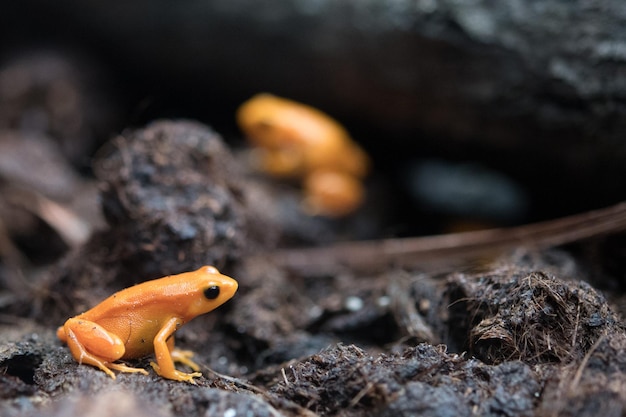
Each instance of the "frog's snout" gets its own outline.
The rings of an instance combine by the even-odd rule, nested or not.
[[[238,289],[238,282],[232,278],[225,276],[224,277],[224,281],[222,285],[221,286],[224,293],[224,295],[228,295],[228,298],[230,298],[235,294]]]

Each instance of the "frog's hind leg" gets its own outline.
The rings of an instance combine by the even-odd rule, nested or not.
[[[124,355],[125,351],[124,344],[118,336],[109,332],[97,323],[82,319],[72,318],[67,321],[63,326],[64,338],[68,345],[73,356],[78,362],[94,366],[100,369],[115,380],[115,375],[110,369],[114,369],[121,372],[139,372],[147,374],[146,369],[136,368],[132,368],[120,363],[112,363]]]
[[[68,329],[66,333],[67,337],[67,343],[72,355],[79,364],[86,364],[94,366],[100,369],[112,378],[116,378],[115,374],[107,367],[106,361],[99,358],[89,353],[79,341],[74,333],[71,329]]]

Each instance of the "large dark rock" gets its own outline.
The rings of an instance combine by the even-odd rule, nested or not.
[[[344,120],[371,152],[378,167],[430,153],[447,157],[478,160],[507,172],[534,189],[533,202],[558,193],[558,198],[543,210],[572,211],[625,198],[619,179],[625,172],[626,147],[621,135],[626,127],[626,7],[621,0],[578,2],[551,0],[516,1],[460,0],[383,0],[330,2],[313,0],[293,0],[260,3],[252,0],[221,0],[178,3],[137,0],[125,3],[27,0],[10,6],[2,13],[15,24],[2,28],[7,43],[33,36],[32,27],[65,42],[80,43],[104,55],[127,76],[152,92],[165,90],[187,105],[195,101],[195,111],[213,125],[222,116],[229,121],[236,105],[255,92],[266,90],[315,104]]]

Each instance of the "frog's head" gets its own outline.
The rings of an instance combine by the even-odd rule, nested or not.
[[[190,318],[206,313],[218,307],[233,297],[238,288],[238,283],[234,279],[222,274],[214,266],[204,266],[193,273],[194,285],[196,289],[196,294],[189,306],[187,314]]]
[[[263,93],[255,96],[241,105],[237,111],[237,123],[252,144],[263,148],[280,149],[290,142],[290,134],[285,132],[285,124],[289,125],[289,121],[285,119],[285,111],[289,117],[289,107],[285,100],[270,94]]]
[[[309,147],[322,146],[329,141],[334,142],[340,135],[342,141],[347,132],[327,115],[310,106],[266,93],[259,93],[241,105],[237,111],[237,123],[248,139],[254,146],[275,150],[281,149],[304,150]]]

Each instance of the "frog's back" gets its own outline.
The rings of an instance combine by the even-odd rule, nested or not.
[[[184,303],[182,299],[189,295],[195,288],[189,280],[182,280],[177,276],[170,276],[162,278],[144,282],[116,292],[91,309],[78,316],[98,323],[102,320],[118,317],[143,315],[147,317],[151,314],[162,315],[166,310],[169,316],[183,313]]]

